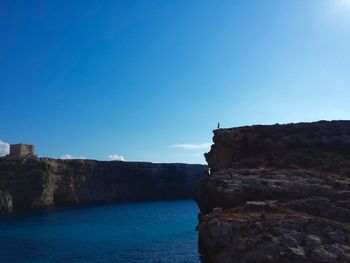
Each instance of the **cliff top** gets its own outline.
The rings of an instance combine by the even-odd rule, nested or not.
[[[140,165],[156,165],[177,166],[182,166],[186,165],[197,166],[206,166],[205,164],[201,164],[179,163],[155,163],[151,162],[135,161],[129,161],[111,160],[107,160],[85,159],[59,159],[47,157],[27,156],[16,157],[12,156],[0,156],[0,161],[22,161],[29,162],[27,161],[40,162],[48,162],[52,161],[65,163],[69,163],[73,162],[78,163],[112,163],[116,164],[116,163],[128,165],[128,164],[135,165],[139,164]]]
[[[319,170],[327,172],[350,173],[350,121],[318,121],[320,122],[305,123],[245,126],[241,127],[214,130],[213,144],[210,151],[205,154],[209,167],[214,171],[230,168],[289,168]]]
[[[320,129],[330,128],[334,129],[335,127],[342,128],[340,127],[345,128],[345,127],[350,128],[350,120],[331,120],[333,121],[320,120],[322,121],[310,122],[289,123],[283,124],[278,124],[280,123],[263,125],[262,124],[252,125],[247,125],[235,127],[227,128],[221,128],[213,130],[213,134],[217,134],[221,132],[228,132],[238,130],[258,130],[262,129],[269,130],[275,129],[273,130],[288,130],[292,128],[293,129]]]

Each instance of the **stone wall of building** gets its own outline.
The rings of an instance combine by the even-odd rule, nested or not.
[[[24,144],[12,144],[14,145],[10,145],[10,156],[14,157],[18,157],[29,156],[34,155],[34,145]]]

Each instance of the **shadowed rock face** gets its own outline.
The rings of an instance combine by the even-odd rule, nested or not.
[[[211,173],[201,181],[197,201],[201,211],[199,218],[199,244],[203,262],[308,262],[350,262],[350,122],[345,121],[281,125],[257,126],[218,130],[214,131],[214,144],[211,150],[206,156]]]
[[[45,158],[0,158],[0,211],[10,212],[4,200],[11,200],[15,212],[28,209],[39,208],[54,205],[69,205],[99,203],[127,202],[136,201],[181,199],[194,197],[195,190],[200,177],[207,168],[203,165],[175,164],[159,164],[136,162],[81,160],[60,160]],[[7,199],[5,197],[4,193],[7,193]]]
[[[5,192],[1,191],[0,192],[0,215],[3,214],[5,214],[12,213],[13,209],[12,204],[12,199],[10,194],[6,190]]]

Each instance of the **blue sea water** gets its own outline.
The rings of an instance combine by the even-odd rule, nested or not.
[[[197,243],[197,234],[195,230],[198,210],[193,200],[183,200],[181,201],[170,201],[111,205],[91,206],[72,208],[58,209],[48,212],[40,212],[24,215],[0,218],[0,263],[75,263],[138,262],[199,262]]]

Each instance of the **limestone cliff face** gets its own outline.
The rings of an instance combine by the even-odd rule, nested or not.
[[[52,205],[65,205],[121,202],[193,198],[199,178],[207,168],[203,165],[175,164],[160,164],[137,162],[103,161],[87,160],[60,160],[45,158],[0,158],[0,211],[8,212],[15,211],[44,207]]]
[[[198,228],[200,250],[203,256],[203,262],[308,262],[350,262],[350,121],[340,121],[282,125],[258,126],[214,130],[214,145],[206,156],[211,172],[201,182],[197,201],[201,211]]]

